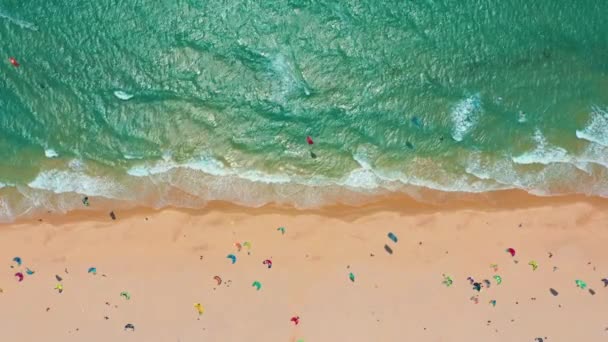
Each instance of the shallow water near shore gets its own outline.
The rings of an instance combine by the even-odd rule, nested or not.
[[[580,194],[608,197],[608,27],[606,2],[539,4],[513,0],[492,4],[481,1],[416,1],[392,5],[369,1],[344,3],[297,1],[268,4],[244,1],[118,3],[106,0],[76,5],[63,0],[40,4],[9,1],[0,5],[0,33],[3,38],[0,73],[0,220],[8,221],[36,210],[68,211],[82,206],[82,196],[150,206],[200,207],[215,199],[253,206],[276,203],[305,208],[359,201],[355,198],[395,192],[416,195],[427,188],[448,192],[484,192],[503,189],[521,189],[537,195]],[[12,55],[21,63],[17,69],[7,61]],[[306,135],[314,139],[312,147],[306,144]]]

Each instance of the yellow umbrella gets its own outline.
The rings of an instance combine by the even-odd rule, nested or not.
[[[196,303],[195,305],[194,303],[194,306],[198,312],[200,316],[201,315],[204,313],[204,308],[200,303]]]

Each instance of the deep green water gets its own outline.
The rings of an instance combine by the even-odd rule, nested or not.
[[[441,0],[393,1],[216,1],[166,0],[26,1],[6,0],[0,3],[0,189],[0,221],[46,208],[63,211],[82,207],[80,200],[86,194],[96,201],[120,200],[159,207],[166,205],[197,207],[215,198],[250,205],[276,202],[303,207],[353,201],[356,196],[398,191],[418,196],[421,188],[473,192],[517,188],[539,195],[580,193],[608,198],[608,1]],[[305,136],[314,138],[313,159]],[[7,60],[13,55],[21,65],[16,69]]]

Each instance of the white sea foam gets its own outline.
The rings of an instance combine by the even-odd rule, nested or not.
[[[124,154],[123,157],[128,160],[143,159],[143,157],[141,156],[130,154]]]
[[[49,170],[39,173],[35,179],[27,185],[31,188],[45,190],[60,194],[61,193],[67,193],[71,192],[93,196],[104,196],[110,198],[116,198],[118,194],[117,188],[114,183],[110,179],[99,177],[94,177],[78,172],[63,170]]]
[[[608,156],[604,155],[604,152],[602,148],[590,146],[579,155],[575,156],[570,154],[564,148],[556,146],[551,146],[543,135],[541,131],[537,129],[534,135],[534,139],[537,144],[534,150],[525,153],[519,156],[512,157],[512,161],[517,164],[525,165],[536,164],[548,165],[554,163],[563,163],[570,164],[585,172],[590,173],[591,169],[590,163],[597,164],[608,168]]]
[[[200,171],[209,174],[209,175],[222,176],[228,175],[232,173],[229,169],[225,168],[223,164],[214,158],[208,157],[202,157],[196,160],[192,160],[184,163],[178,163],[173,161],[169,155],[165,155],[162,161],[134,166],[127,171],[129,175],[137,177],[143,177],[165,173],[178,168],[190,169]]]
[[[477,94],[461,101],[453,107],[450,115],[453,126],[452,133],[452,137],[457,141],[462,141],[467,134],[476,126],[482,111],[480,96]]]
[[[135,96],[133,95],[121,90],[116,90],[118,91],[114,91],[114,94],[117,98],[125,101],[129,100]]]
[[[48,148],[50,149],[45,149],[44,153],[47,158],[55,158],[59,156],[59,154],[53,149]]]
[[[579,139],[583,139],[603,146],[608,147],[608,111],[602,109],[598,107],[594,107],[592,112],[590,121],[584,129],[576,131],[576,135]]]
[[[533,164],[537,163],[545,165],[556,162],[562,162],[567,163],[573,160],[568,156],[568,152],[564,149],[560,147],[550,146],[540,130],[536,129],[533,139],[537,144],[534,150],[512,158],[513,162],[520,164]]]

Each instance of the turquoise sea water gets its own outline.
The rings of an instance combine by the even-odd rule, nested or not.
[[[5,0],[0,5],[0,221],[41,210],[67,211],[82,207],[81,198],[89,195],[94,203],[112,200],[130,205],[202,207],[208,200],[225,200],[252,206],[273,202],[300,207],[313,207],[386,192],[418,194],[420,189],[474,192],[517,188],[541,195],[576,193],[608,197],[608,1],[441,0],[391,1],[223,1],[163,0],[29,1]],[[313,158],[305,136],[314,138]],[[17,69],[8,62],[11,55],[21,64]]]

